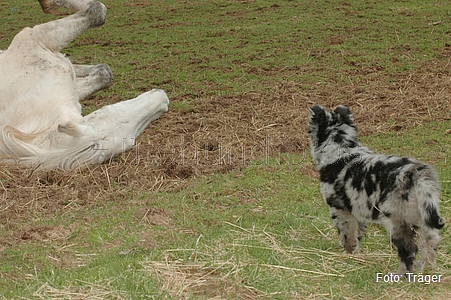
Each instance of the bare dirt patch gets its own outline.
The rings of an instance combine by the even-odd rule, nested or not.
[[[155,208],[142,207],[136,211],[135,215],[141,222],[145,222],[151,225],[157,226],[161,226],[169,228],[172,224],[172,220],[171,213],[163,209]]]

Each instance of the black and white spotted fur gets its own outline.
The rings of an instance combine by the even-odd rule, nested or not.
[[[308,129],[312,156],[317,165],[320,177],[320,187],[324,200],[328,204],[331,218],[338,231],[340,242],[347,253],[359,253],[359,241],[364,233],[368,222],[383,224],[392,242],[397,247],[400,263],[397,274],[404,274],[413,270],[416,265],[420,269],[436,266],[436,249],[440,238],[439,231],[445,224],[445,219],[438,214],[440,190],[437,174],[432,167],[411,158],[386,155],[373,154],[369,149],[360,145],[357,138],[357,131],[350,109],[340,105],[333,111],[329,112],[320,106],[311,107]],[[418,265],[414,263],[418,249],[417,240],[421,251],[421,259]]]

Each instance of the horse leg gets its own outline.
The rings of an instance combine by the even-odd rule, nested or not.
[[[103,4],[97,1],[79,0],[41,0],[40,3],[44,11],[51,11],[53,7],[63,6],[77,9],[79,11],[74,14],[58,20],[52,21],[33,27],[33,35],[36,36],[40,43],[53,52],[58,52],[65,47],[81,33],[90,28],[101,26],[105,23],[107,9]]]
[[[75,70],[76,78],[77,92],[78,90],[79,100],[82,100],[99,91],[100,90],[105,89],[111,86],[112,74],[111,70],[108,65],[104,64],[97,65],[73,65]]]
[[[92,0],[38,0],[40,4],[42,9],[46,14],[51,13],[52,13],[57,9],[60,7],[71,8],[78,10],[78,11],[83,9],[89,1],[90,2],[94,1]]]

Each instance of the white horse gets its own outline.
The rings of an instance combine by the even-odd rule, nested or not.
[[[111,69],[106,65],[74,65],[59,52],[85,30],[103,25],[106,17],[106,8],[101,2],[90,0],[39,0],[43,10],[47,13],[60,6],[75,9],[79,12],[64,18],[24,29],[16,35],[8,49],[0,52],[0,158],[6,161],[15,161],[25,165],[46,168],[59,168],[68,170],[78,166],[102,163],[129,149],[134,145],[136,137],[153,121],[168,110],[169,101],[164,91],[155,89],[140,95],[136,98],[106,106],[84,117],[81,114],[80,100],[111,85]]]

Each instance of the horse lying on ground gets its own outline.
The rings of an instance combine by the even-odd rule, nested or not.
[[[129,149],[134,145],[136,137],[153,121],[168,110],[169,101],[164,91],[155,89],[142,94],[136,98],[106,106],[83,117],[81,113],[80,101],[102,89],[108,88],[111,84],[111,69],[106,65],[74,65],[59,52],[85,30],[103,25],[105,21],[107,9],[101,2],[89,0],[39,0],[43,11],[48,13],[61,6],[75,9],[79,12],[64,18],[24,29],[16,35],[8,49],[0,52],[0,157],[5,161],[14,161],[24,165],[45,168],[59,168],[68,170],[79,166],[102,163]]]

